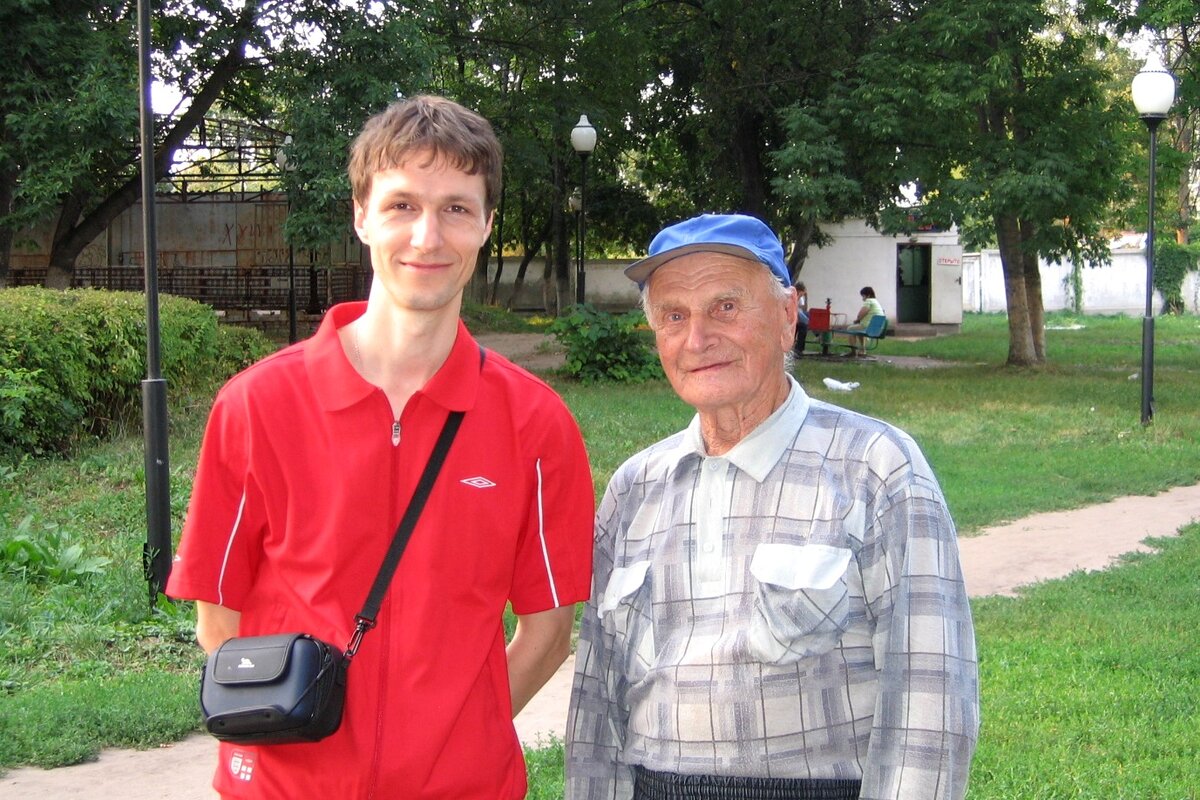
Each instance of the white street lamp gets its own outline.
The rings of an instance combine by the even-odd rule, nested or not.
[[[1152,305],[1154,290],[1154,211],[1157,134],[1158,126],[1166,117],[1175,97],[1175,79],[1156,54],[1151,53],[1141,71],[1133,79],[1131,89],[1134,103],[1140,116],[1147,126],[1150,138],[1149,150],[1148,213],[1147,236],[1145,246],[1146,272],[1145,311],[1143,321],[1141,378],[1142,382],[1141,421],[1143,425],[1150,424],[1153,416],[1153,370],[1154,322]]]
[[[570,137],[572,146],[579,156],[581,163],[581,177],[577,218],[576,285],[576,304],[582,304],[585,300],[584,242],[586,230],[586,160],[597,144],[597,131],[590,123],[586,115],[581,115],[578,122],[571,132]]]

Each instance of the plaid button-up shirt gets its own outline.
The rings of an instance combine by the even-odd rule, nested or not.
[[[687,429],[630,458],[613,476],[596,518],[593,594],[582,621],[567,734],[567,799],[631,798],[633,765],[675,773],[798,778],[862,778],[862,798],[880,800],[962,798],[978,730],[977,664],[971,615],[960,569],[955,529],[933,472],[911,437],[885,423],[812,399],[794,381],[787,403],[724,456],[706,456],[697,417]]]

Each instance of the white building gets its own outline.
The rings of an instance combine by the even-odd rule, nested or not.
[[[821,227],[833,240],[828,246],[810,249],[798,279],[806,285],[810,307],[821,307],[828,298],[833,312],[847,314],[849,323],[861,305],[859,291],[865,286],[872,287],[888,318],[890,327],[906,324],[929,324],[957,329],[963,320],[962,279],[963,253],[956,231],[922,231],[903,236],[883,235],[859,219]]]
[[[1144,248],[1140,237],[1135,246],[1117,247],[1112,250],[1112,262],[1108,265],[1085,265],[1080,272],[1082,294],[1080,306],[1084,314],[1123,314],[1139,316],[1144,314],[1147,271]],[[1006,312],[1006,300],[1002,266],[998,250],[988,250],[964,255],[962,305],[965,312]],[[1058,264],[1042,261],[1040,265],[1044,310],[1049,311],[1075,309],[1073,265],[1070,261]],[[1200,314],[1200,273],[1193,271],[1184,280],[1182,293],[1186,311]],[[1162,309],[1162,297],[1156,292],[1153,298],[1153,307],[1156,314]]]
[[[1006,300],[999,252],[995,250],[964,254],[955,231],[922,231],[906,237],[881,234],[860,220],[823,226],[833,240],[828,246],[811,248],[798,279],[806,284],[810,307],[822,307],[828,298],[832,312],[844,314],[848,323],[860,306],[859,289],[872,286],[894,330],[898,325],[931,326],[935,330],[955,331],[961,324],[964,312],[1006,312]],[[1140,237],[1132,242],[1121,242],[1113,249],[1111,266],[1085,266],[1080,272],[1083,313],[1142,315],[1145,301],[1145,255]],[[632,260],[589,261],[586,266],[586,294],[589,303],[612,310],[624,310],[638,305],[637,287],[622,274]],[[1041,262],[1044,309],[1048,311],[1074,309],[1073,265]],[[522,310],[542,307],[541,276],[544,261],[538,258],[529,268],[526,282],[515,307]],[[1200,314],[1200,273],[1191,272],[1182,286],[1187,311]],[[506,259],[500,298],[507,299],[515,275],[517,259]],[[1161,298],[1155,294],[1154,308],[1161,311]],[[494,263],[489,270],[489,284],[494,277]]]
[[[849,323],[861,305],[860,288],[872,286],[893,327],[898,323],[930,323],[956,329],[962,322],[962,251],[956,232],[921,232],[908,236],[891,236],[878,233],[860,220],[825,226],[833,241],[823,248],[812,247],[798,279],[806,284],[810,307],[823,306],[828,298],[832,312],[843,314]],[[625,260],[588,261],[586,265],[586,301],[600,307],[615,310],[633,308],[638,302],[637,287],[622,274],[633,259]],[[544,261],[538,259],[531,265],[515,308],[541,308],[542,299],[540,280]],[[501,298],[511,291],[516,259],[507,259],[501,281]],[[489,266],[489,284],[495,277],[495,263]]]

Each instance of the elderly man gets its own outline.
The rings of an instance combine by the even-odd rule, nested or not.
[[[931,800],[963,797],[978,727],[977,669],[972,622],[958,557],[955,530],[934,473],[911,438],[888,424],[809,398],[786,370],[798,306],[778,239],[764,223],[741,215],[703,215],[666,228],[651,242],[650,256],[625,270],[638,284],[666,374],[678,395],[698,412],[688,428],[633,456],[614,474],[596,517],[593,593],[582,622],[567,735],[567,797],[571,800],[622,798],[851,798]]]

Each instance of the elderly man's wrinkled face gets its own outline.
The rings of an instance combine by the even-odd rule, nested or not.
[[[649,278],[647,290],[647,316],[654,331],[663,368],[678,396],[704,416],[733,411],[745,418],[765,419],[778,406],[781,388],[787,396],[782,360],[791,346],[796,316],[796,293],[793,289],[782,290],[768,270],[755,262],[725,254],[702,252],[682,256],[658,268]]]

